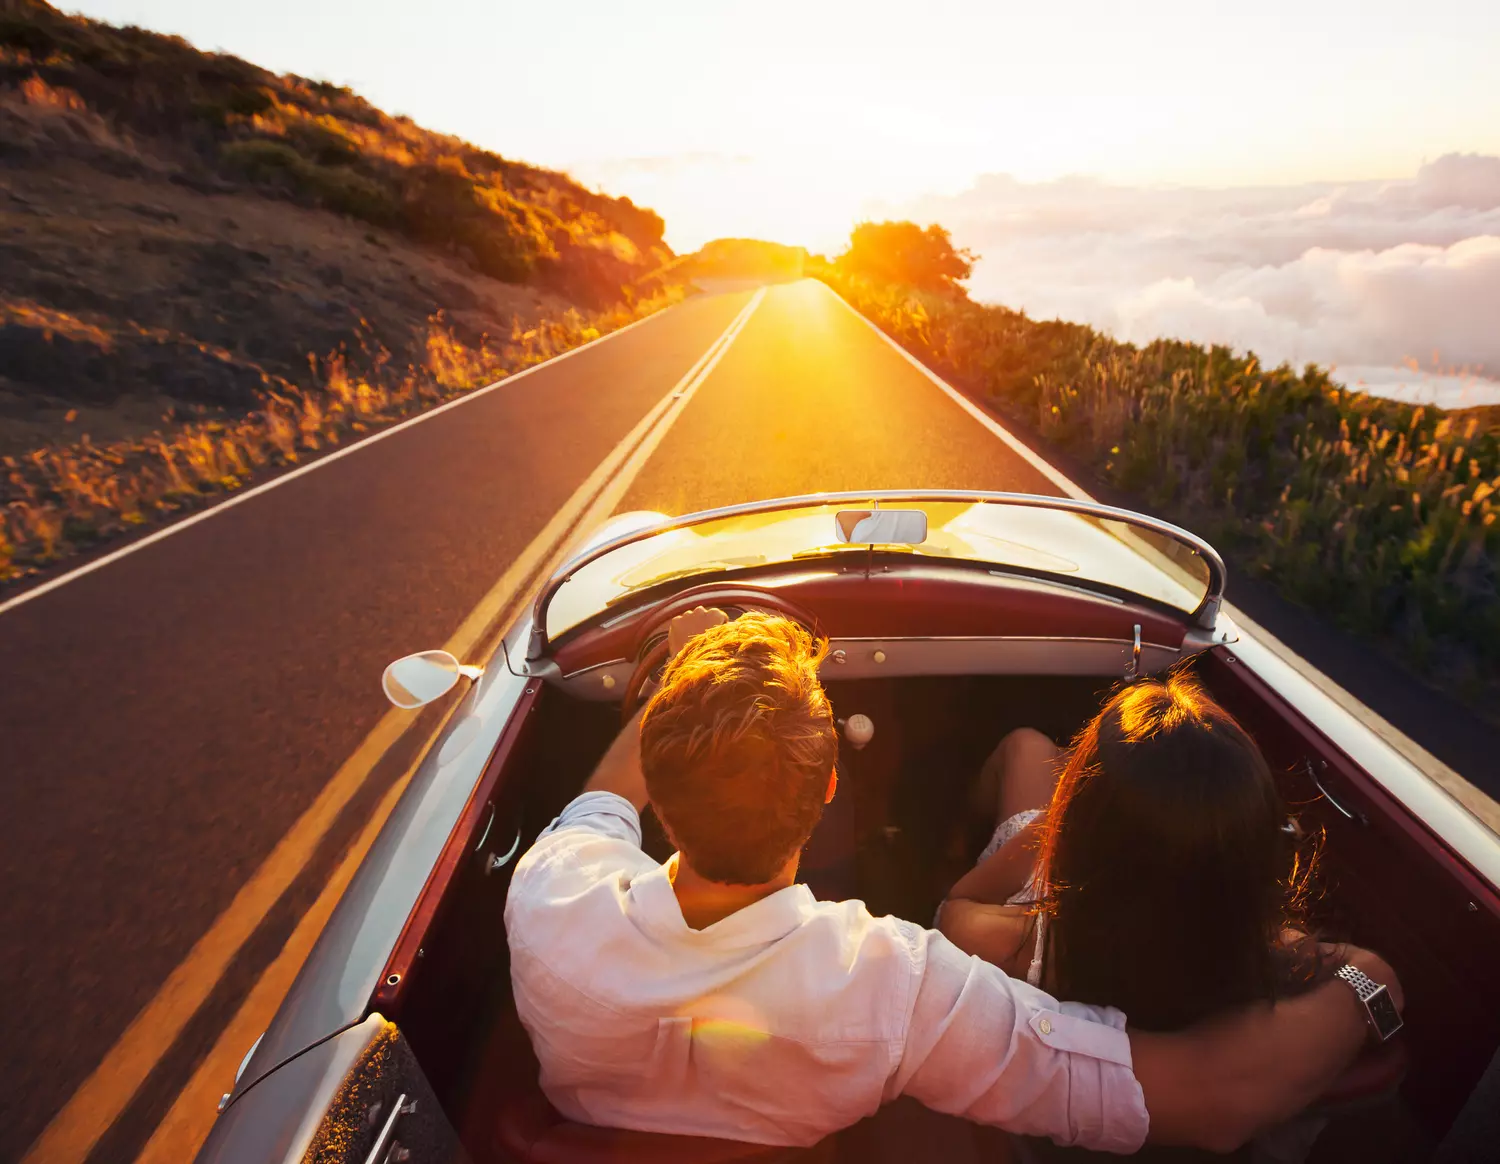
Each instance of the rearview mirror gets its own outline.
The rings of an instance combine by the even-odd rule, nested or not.
[[[439,698],[451,690],[461,676],[476,669],[463,667],[453,655],[443,650],[430,650],[406,656],[389,664],[382,675],[382,688],[388,700],[398,708],[408,710],[421,707]]]
[[[927,538],[927,513],[919,510],[881,509],[840,511],[836,515],[836,526],[840,542],[859,544],[921,544]]]

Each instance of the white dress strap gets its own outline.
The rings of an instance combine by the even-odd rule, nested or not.
[[[1041,986],[1044,939],[1047,916],[1045,912],[1037,913],[1036,938],[1033,956],[1028,969],[1026,978],[1030,985],[1040,988]]]

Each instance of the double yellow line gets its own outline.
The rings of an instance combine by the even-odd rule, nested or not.
[[[231,962],[274,905],[299,876],[350,800],[362,789],[379,761],[414,723],[416,712],[388,711],[277,845],[28,1150],[21,1164],[82,1164],[220,981]],[[698,361],[609,454],[572,495],[472,611],[444,647],[460,659],[472,659],[502,631],[540,584],[568,555],[575,543],[610,515],[660,441],[750,319],[766,294],[764,287],[755,294]],[[276,1011],[332,911],[443,724],[439,725],[384,797],[316,901],[305,914],[277,958],[266,968],[137,1159],[177,1163],[189,1159],[212,1127],[218,1096],[230,1088],[239,1060]]]

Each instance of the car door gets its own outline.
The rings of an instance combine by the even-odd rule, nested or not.
[[[1407,1027],[1401,1036],[1411,1051],[1411,1066],[1403,1093],[1431,1129],[1440,1133],[1461,1106],[1500,1044],[1500,1008],[1485,1004],[1500,969],[1500,890],[1492,879],[1500,861],[1500,840],[1360,722],[1248,637],[1205,652],[1197,663],[1211,690],[1257,739],[1274,771],[1281,773],[1283,793],[1302,832],[1323,837],[1320,883],[1324,895],[1313,910],[1332,924],[1327,938],[1352,937],[1380,951],[1400,973],[1407,997]]]
[[[236,1098],[220,1117],[198,1157],[199,1164],[466,1164],[470,1161],[400,1030],[378,1014],[373,1014],[278,1067]]]

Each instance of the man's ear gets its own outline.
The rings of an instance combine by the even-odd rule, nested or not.
[[[825,798],[825,804],[831,803],[834,798],[838,781],[838,775],[836,767],[831,771]]]

